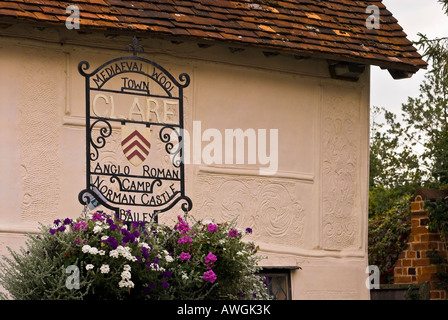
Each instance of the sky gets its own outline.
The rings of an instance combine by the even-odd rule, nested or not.
[[[448,37],[448,16],[444,14],[443,7],[437,0],[382,0],[383,3],[398,21],[399,25],[403,28],[410,41],[417,41],[419,32],[428,36],[428,38],[444,37]],[[421,70],[415,74],[410,79],[394,80],[387,70],[383,70],[378,67],[372,67],[371,72],[371,106],[376,106],[383,107],[398,114],[401,114],[401,105],[407,101],[409,97],[417,97],[419,94],[419,88],[424,78],[425,70]]]

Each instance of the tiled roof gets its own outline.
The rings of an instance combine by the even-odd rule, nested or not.
[[[303,55],[375,65],[385,68],[411,72],[415,72],[427,65],[408,39],[397,21],[380,1],[324,0],[149,0],[145,1],[101,0],[58,1],[54,0],[8,0],[0,2],[0,19],[7,17],[57,24],[63,27],[68,16],[65,9],[69,5],[77,5],[80,11],[81,29],[106,29],[118,31],[133,31],[137,35],[142,33],[192,39],[226,42],[235,45],[254,46]],[[380,29],[370,29],[366,28],[366,20],[370,14],[365,11],[368,5],[376,5],[380,10]]]

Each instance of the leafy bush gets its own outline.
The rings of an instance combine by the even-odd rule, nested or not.
[[[435,232],[439,232],[441,236],[446,240],[448,236],[448,214],[447,216],[448,208],[448,204],[447,199],[438,198],[433,201],[427,200],[425,202],[425,207],[428,211],[429,217],[429,222],[428,226],[431,231]]]
[[[190,224],[180,216],[174,227],[157,224],[146,224],[139,222],[127,223],[115,217],[99,211],[77,219],[56,220],[52,226],[42,226],[40,235],[28,235],[27,248],[15,253],[9,249],[11,257],[3,257],[0,273],[0,283],[9,293],[2,298],[25,299],[185,299],[270,299],[264,278],[257,275],[260,257],[256,255],[258,248],[251,242],[243,242],[242,238],[250,229],[243,231],[236,229],[234,221],[218,224],[211,222],[197,221]]]
[[[411,228],[410,217],[410,196],[403,196],[400,200],[395,203],[393,207],[381,215],[378,215],[369,219],[368,245],[369,249],[369,264],[378,266],[380,270],[380,283],[393,283],[394,266],[399,255],[406,247]]]

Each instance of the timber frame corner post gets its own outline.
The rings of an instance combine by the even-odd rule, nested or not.
[[[78,71],[85,79],[85,94],[86,176],[85,189],[79,193],[78,198],[82,205],[92,207],[100,205],[113,211],[121,218],[128,221],[158,221],[158,215],[173,208],[179,203],[183,212],[188,213],[192,208],[192,201],[185,193],[184,140],[183,91],[190,83],[190,76],[185,73],[179,74],[179,81],[165,69],[153,61],[137,56],[142,50],[135,37],[131,48],[134,55],[116,58],[106,62],[91,72],[86,72],[90,67],[89,61],[81,61],[78,66]],[[148,107],[152,104],[159,105],[166,111],[164,117],[150,112]],[[154,161],[162,152],[164,157],[169,154],[170,161]],[[117,109],[128,107],[128,116],[119,115]],[[166,112],[168,105],[172,109],[171,113]],[[145,105],[147,110],[143,112]]]

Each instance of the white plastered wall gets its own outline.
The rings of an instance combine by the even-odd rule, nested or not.
[[[201,121],[202,132],[211,127],[223,132],[227,129],[278,129],[278,169],[275,175],[260,175],[258,167],[253,165],[187,164],[187,193],[193,200],[193,215],[197,218],[205,218],[220,221],[238,217],[239,227],[254,229],[250,239],[260,246],[260,254],[267,257],[262,264],[268,266],[286,266],[303,268],[292,272],[292,294],[294,299],[369,299],[369,293],[366,287],[367,247],[369,86],[369,70],[364,73],[358,83],[330,79],[326,61],[282,55],[266,55],[260,50],[231,51],[225,46],[198,47],[195,43],[174,44],[167,40],[146,39],[141,43],[146,50],[142,56],[158,63],[174,75],[187,72],[193,80],[185,92],[185,120],[187,130],[193,131],[193,121]],[[0,254],[6,254],[6,245],[17,249],[23,242],[23,233],[37,231],[37,222],[50,223],[56,218],[77,217],[82,208],[77,199],[78,192],[84,188],[85,157],[84,114],[84,82],[77,70],[78,61],[89,60],[92,69],[110,59],[128,54],[123,49],[131,37],[120,37],[110,40],[100,33],[86,35],[68,31],[13,26],[0,32],[1,155],[0,160]]]

